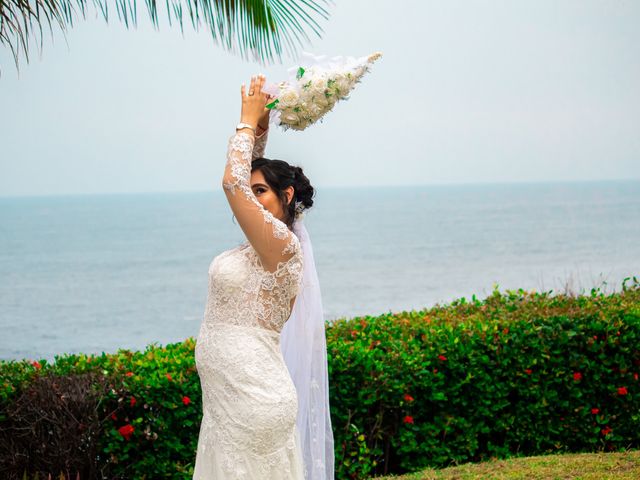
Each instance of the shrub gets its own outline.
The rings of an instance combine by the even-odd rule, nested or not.
[[[594,288],[589,295],[576,297],[523,291],[494,292],[483,301],[459,299],[446,306],[374,317],[367,316],[335,322],[327,329],[330,371],[330,395],[336,452],[338,478],[362,478],[370,474],[400,473],[513,455],[606,450],[640,445],[640,286],[634,276],[634,285],[607,297]]]
[[[576,296],[508,290],[503,294],[496,289],[484,300],[463,298],[425,310],[341,319],[327,325],[331,415],[336,449],[336,478],[357,479],[375,474],[400,473],[506,456],[621,449],[640,446],[640,285],[634,276],[631,288],[623,282],[622,292],[606,295],[594,288],[589,295]],[[19,472],[79,475],[83,478],[191,479],[202,412],[200,384],[195,366],[193,337],[164,347],[150,345],[143,353],[122,350],[115,354],[57,356],[53,364],[43,361],[0,362],[0,434],[2,478],[11,478]]]
[[[3,478],[22,478],[24,472],[38,473],[45,478],[51,472],[63,472],[70,478],[79,475],[83,478],[97,478],[97,450],[96,439],[101,435],[100,402],[106,395],[106,385],[101,376],[89,373],[74,375],[57,375],[50,373],[42,376],[35,376],[6,408],[4,418],[0,423],[0,462]]]

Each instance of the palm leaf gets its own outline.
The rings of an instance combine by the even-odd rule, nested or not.
[[[320,4],[332,3],[332,0],[166,0],[166,12],[170,27],[176,20],[184,36],[183,18],[186,12],[193,28],[197,31],[203,22],[209,30],[214,43],[235,54],[239,54],[243,59],[256,61],[263,65],[276,59],[282,63],[283,44],[290,56],[297,56],[296,42],[302,46],[301,37],[310,42],[305,30],[307,26],[320,38],[323,31],[314,17],[318,15],[328,20],[328,13]],[[77,18],[76,6],[85,20],[88,0],[0,0],[0,44],[11,49],[17,70],[21,51],[29,63],[29,37],[36,26],[40,34],[40,51],[42,51],[43,23],[45,18],[53,37],[52,19],[58,25],[64,34]],[[136,0],[115,0],[116,14],[128,29],[130,25],[137,27]],[[144,0],[154,28],[159,29],[157,4],[155,0]],[[100,10],[105,21],[109,21],[108,0],[93,0],[94,7]]]

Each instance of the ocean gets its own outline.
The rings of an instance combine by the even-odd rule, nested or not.
[[[494,288],[586,293],[597,286],[604,292],[620,291],[624,277],[640,276],[640,181],[575,182],[342,188],[317,188],[314,207],[306,213],[305,223],[312,239],[326,320],[422,309],[463,297],[486,298]],[[0,359],[53,359],[57,354],[116,352],[119,348],[140,349],[151,343],[173,343],[198,334],[206,300],[209,264],[216,255],[245,241],[240,225],[235,222],[222,190],[210,192],[12,197],[0,197]]]

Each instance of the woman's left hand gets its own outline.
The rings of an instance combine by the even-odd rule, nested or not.
[[[269,126],[270,116],[271,109],[265,108],[265,110],[262,116],[259,120],[258,123],[258,127],[262,129],[262,131],[263,131],[267,130]],[[275,98],[276,97],[272,95],[268,95],[267,98],[267,104],[271,103]]]
[[[245,85],[243,84],[241,88],[242,103],[241,114],[241,122],[247,123],[256,128],[259,122],[263,123],[266,115],[267,120],[270,110],[265,107],[269,100],[270,96],[262,91],[265,80],[264,75],[258,75],[251,78],[248,94],[245,95]]]

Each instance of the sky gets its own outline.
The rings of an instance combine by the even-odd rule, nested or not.
[[[640,1],[539,0],[523,1],[338,1],[328,5],[329,20],[319,19],[323,38],[312,35],[298,50],[320,55],[361,57],[380,50],[383,54],[353,92],[319,123],[301,132],[272,127],[265,157],[282,159],[302,167],[315,187],[347,187],[640,179]],[[159,9],[160,30],[153,29],[143,2],[138,2],[139,27],[127,29],[112,10],[108,25],[90,3],[88,20],[77,20],[64,36],[56,26],[52,35],[45,23],[42,53],[33,40],[29,64],[21,57],[19,74],[8,46],[0,46],[0,196],[220,190],[228,141],[240,119],[240,85],[253,74],[264,73],[270,82],[284,80],[297,59],[284,55],[282,63],[263,67],[217,46],[204,26],[196,33],[187,20],[183,37],[177,24],[169,27],[164,8]]]

